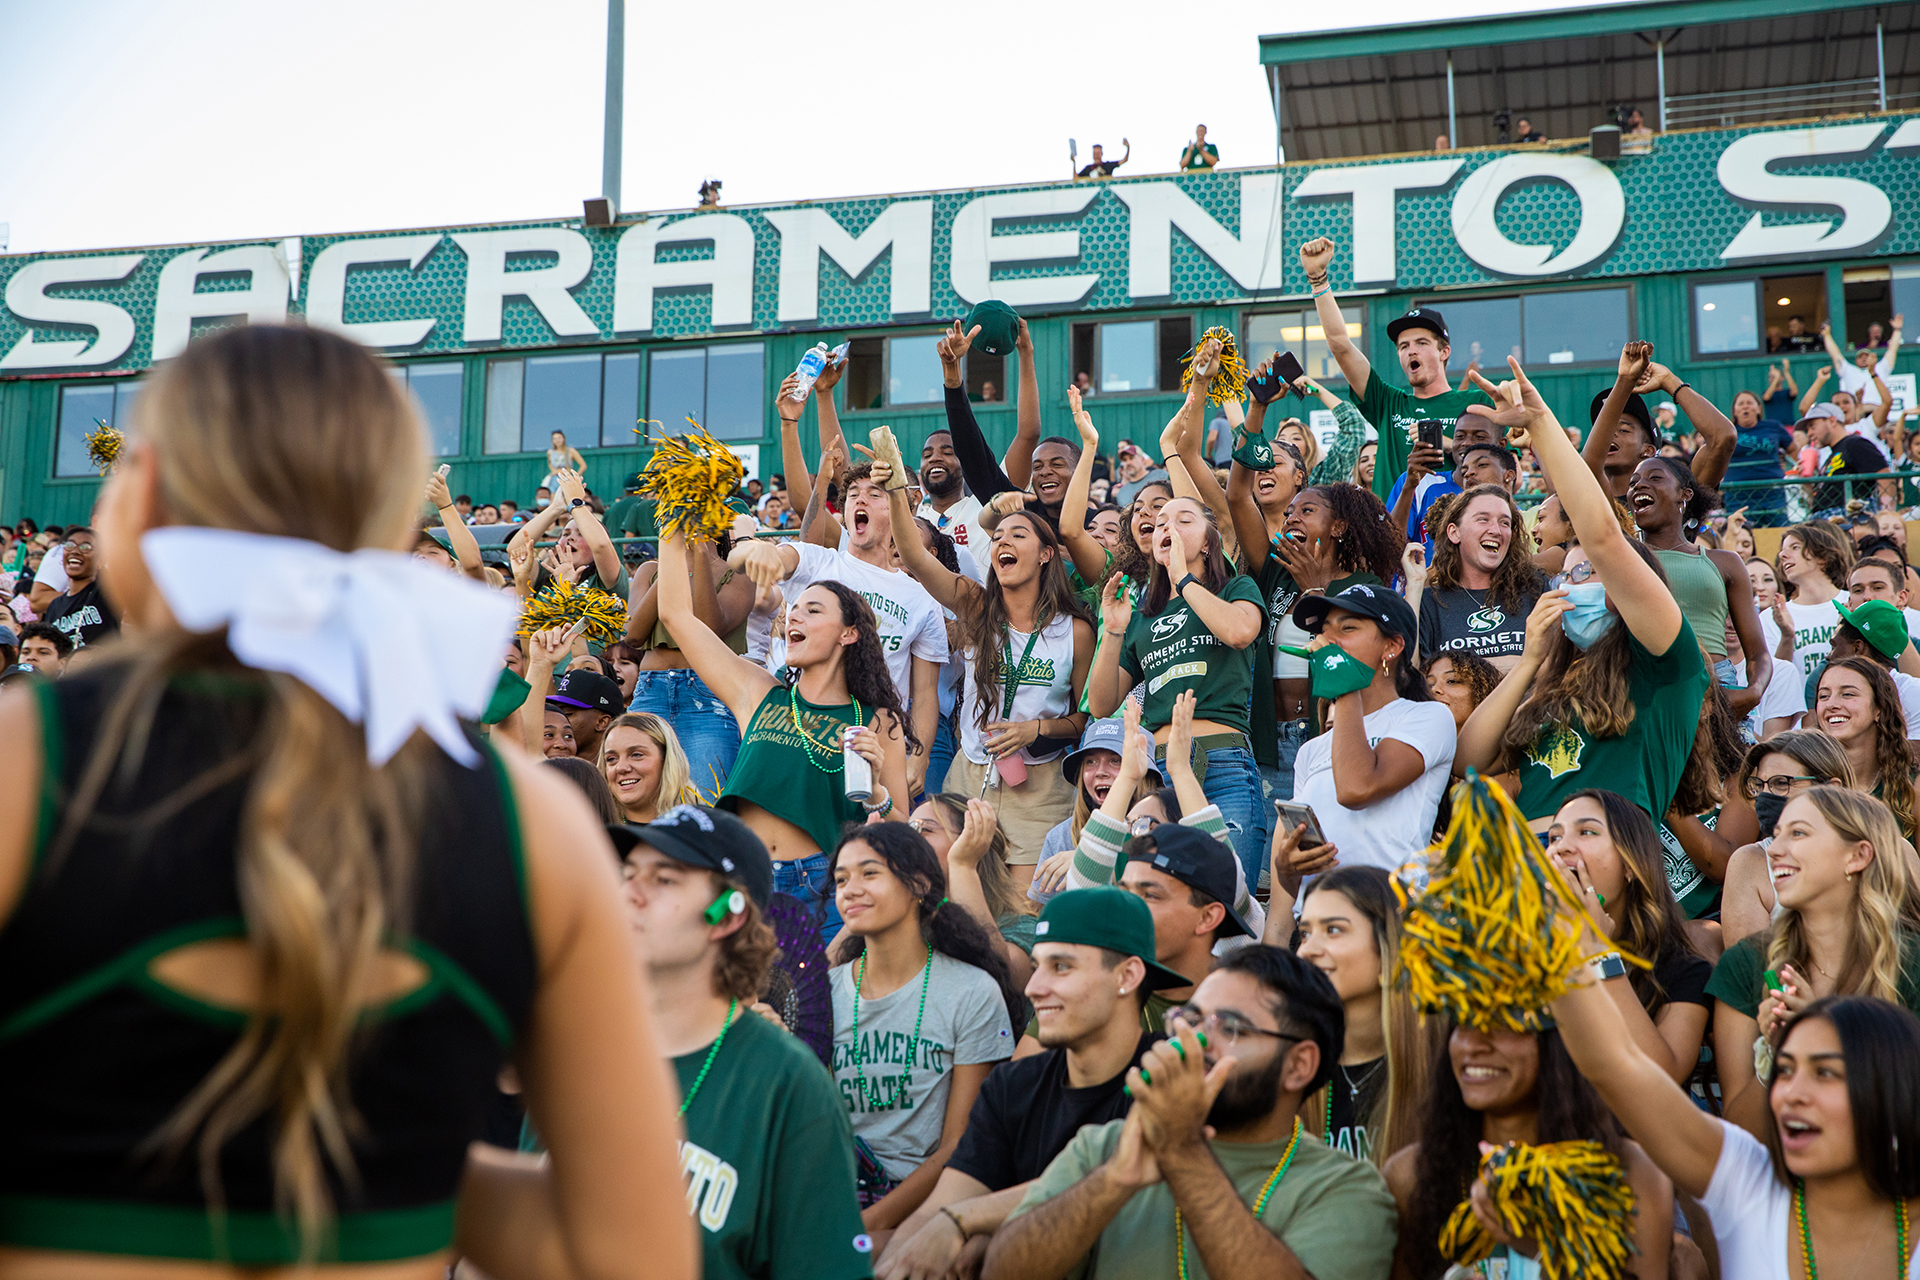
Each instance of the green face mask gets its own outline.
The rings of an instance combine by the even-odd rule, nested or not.
[[[1308,659],[1311,676],[1311,691],[1314,697],[1333,700],[1352,692],[1366,688],[1373,680],[1374,670],[1350,655],[1336,643],[1330,643],[1314,651],[1292,646],[1280,646],[1281,650]]]

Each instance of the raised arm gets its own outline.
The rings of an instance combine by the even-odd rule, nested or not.
[[[1745,569],[1736,553],[1708,549],[1709,562],[1719,571],[1725,585],[1731,616],[1743,653],[1747,683],[1743,689],[1727,691],[1732,712],[1737,717],[1743,717],[1756,707],[1768,683],[1769,667],[1764,654],[1764,636]]]
[[[1502,753],[1502,742],[1506,728],[1525,699],[1545,657],[1547,643],[1552,631],[1559,627],[1561,615],[1571,607],[1565,589],[1545,592],[1537,601],[1527,621],[1525,644],[1519,661],[1473,711],[1458,733],[1454,769],[1459,774],[1471,767],[1485,773],[1491,772]]]
[[[895,538],[895,546],[906,572],[923,586],[933,598],[945,608],[960,613],[964,607],[980,607],[979,590],[971,580],[946,568],[926,547],[919,535]],[[905,485],[894,488],[883,479],[882,469],[891,477],[891,464],[876,461],[872,478],[887,488],[892,527],[901,530],[914,529],[914,519]]]
[[[512,535],[508,543],[510,560],[514,547],[523,547],[528,551],[530,560],[534,546],[544,538],[551,527],[567,510],[564,501],[552,500],[545,508],[541,508]]]
[[[522,744],[530,755],[537,759],[544,755],[544,710],[554,671],[567,660],[570,644],[563,627],[530,633],[526,638],[525,652],[527,657],[526,678],[530,689],[522,705],[528,712],[522,719]]]
[[[594,568],[602,584],[609,586],[617,582],[621,569],[620,557],[599,517],[587,502],[584,484],[579,474],[569,469],[561,469],[554,476],[560,494],[550,506],[559,505],[562,500],[567,504],[568,512],[592,554]]]
[[[1355,399],[1364,398],[1371,374],[1371,363],[1352,342],[1347,331],[1342,311],[1328,284],[1328,269],[1336,251],[1337,245],[1330,238],[1322,237],[1305,243],[1300,250],[1301,261],[1314,297],[1316,312],[1330,352],[1346,378]]]
[[[1616,381],[1595,418],[1581,450],[1581,460],[1605,492],[1611,493],[1611,482],[1605,471],[1605,460],[1629,399],[1650,368],[1652,343],[1630,342],[1624,346],[1618,362]]]
[[[1177,458],[1185,470],[1188,492],[1178,496],[1190,496],[1213,511],[1216,522],[1224,529],[1231,527],[1231,515],[1226,496],[1201,451],[1203,435],[1202,420],[1213,380],[1217,376],[1221,346],[1217,339],[1208,339],[1195,355],[1192,378],[1186,398],[1162,432],[1161,446],[1171,480],[1175,474],[1172,464]]]
[[[1196,579],[1176,593],[1218,640],[1234,649],[1245,649],[1256,641],[1265,628],[1266,618],[1261,606],[1245,600],[1226,601]],[[1172,538],[1169,565],[1186,565],[1187,559],[1183,537],[1176,525],[1170,528]]]
[[[1003,459],[1004,474],[1015,487],[1024,488],[1030,483],[1032,458],[1041,434],[1041,415],[1033,343],[1026,321],[1017,321],[1016,352],[1018,359],[1018,387],[1016,405],[1016,433]]]
[[[1678,409],[1703,438],[1691,461],[1692,474],[1703,483],[1717,487],[1725,476],[1735,448],[1737,432],[1729,418],[1709,400],[1658,362],[1649,364],[1641,388],[1658,387],[1672,397]]]
[[[1812,381],[1798,403],[1798,412],[1801,418],[1805,417],[1813,405],[1818,402],[1825,385],[1832,376],[1831,366],[1821,365],[1816,370]]]
[[[1836,374],[1846,366],[1847,362],[1844,354],[1832,334],[1830,322],[1823,322],[1820,326],[1819,334],[1821,342],[1831,361]]]
[[[936,346],[942,366],[948,428],[967,488],[983,504],[999,493],[1023,488],[1001,471],[976,421],[963,384],[962,362],[980,328],[964,331],[957,320]]]
[[[791,373],[782,383],[775,399],[775,406],[780,422],[782,465],[788,480],[789,505],[805,511],[810,501],[813,489],[810,470],[805,463],[798,427],[806,402],[793,400],[790,394],[797,384],[797,375]]]
[[[449,549],[453,552],[461,572],[466,576],[481,581],[485,579],[477,540],[453,504],[445,477],[436,472],[429,477],[427,495],[440,517],[448,538]]]
[[[1871,380],[1879,401],[1868,407],[1876,432],[1885,430],[1891,405],[1891,395],[1879,372],[1876,370],[1871,373]]]
[[[1121,706],[1132,686],[1132,680],[1119,665],[1119,654],[1132,613],[1132,604],[1121,584],[1120,575],[1114,573],[1104,583],[1101,606],[1102,641],[1095,656],[1087,687],[1089,711],[1097,718],[1109,717]]]
[[[1263,516],[1254,497],[1254,472],[1235,461],[1231,466],[1227,493],[1229,514],[1240,552],[1242,565],[1248,574],[1257,575],[1263,568],[1271,547],[1270,535]],[[1130,527],[1125,536],[1132,536]]]
[[[694,612],[687,546],[681,533],[661,531],[656,585],[659,613],[676,645],[699,676],[742,724],[748,722],[766,691],[775,685],[774,678],[758,665],[738,655]],[[798,564],[798,551],[791,548],[767,546],[757,542],[734,548],[733,563],[758,585],[768,585],[790,575]]]
[[[1310,379],[1302,379],[1295,386],[1303,394],[1312,393],[1334,414],[1337,428],[1336,435],[1328,447],[1326,457],[1314,468],[1309,484],[1324,484],[1352,481],[1358,456],[1365,443],[1365,433],[1369,423],[1357,406],[1322,387]],[[1404,519],[1398,527],[1403,532],[1405,527]]]
[[[1099,435],[1086,411],[1078,388],[1070,385],[1067,394],[1072,417],[1079,434],[1082,448],[1063,500],[1060,519],[1060,537],[1081,577],[1087,583],[1099,582],[1106,571],[1109,553],[1086,526],[1093,463],[1099,447]]]
[[[1195,814],[1211,803],[1206,797],[1192,767],[1192,723],[1197,700],[1195,692],[1189,688],[1177,696],[1172,709],[1165,764],[1168,783],[1174,788],[1182,813],[1186,815]]]
[[[1608,599],[1640,644],[1656,656],[1664,654],[1677,637],[1683,616],[1671,593],[1628,541],[1615,519],[1612,500],[1584,465],[1556,419],[1516,359],[1509,357],[1519,406],[1496,410],[1474,404],[1466,411],[1490,417],[1498,425],[1521,428],[1555,485],[1562,509],[1607,588]],[[1498,404],[1509,403],[1509,396],[1474,372],[1471,379]]]
[[[832,481],[842,473],[845,457],[833,447],[822,452],[818,474],[814,478],[812,491],[800,523],[800,540],[837,549],[838,543],[838,526],[825,508],[825,498]]]

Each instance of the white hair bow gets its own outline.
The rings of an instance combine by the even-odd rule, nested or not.
[[[243,664],[296,677],[365,730],[368,758],[376,766],[384,764],[419,727],[454,758],[472,767],[480,762],[457,722],[459,717],[478,718],[490,702],[517,614],[503,595],[397,552],[367,549],[342,554],[312,541],[203,527],[164,527],[144,533],[140,547],[152,578],[178,622],[192,633],[228,629],[228,646]]]

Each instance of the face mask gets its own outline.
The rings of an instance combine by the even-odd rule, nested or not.
[[[1573,607],[1561,616],[1562,629],[1569,641],[1583,651],[1589,649],[1611,630],[1618,618],[1607,609],[1604,583],[1588,582],[1569,586],[1566,590]]]
[[[1284,651],[1308,660],[1311,679],[1311,690],[1314,697],[1334,700],[1372,684],[1374,670],[1350,655],[1335,642],[1312,651],[1293,646],[1280,646]]]
[[[535,503],[536,508],[543,508],[549,505],[551,500],[547,498],[536,498]]]
[[[1763,838],[1772,835],[1787,801],[1787,797],[1778,796],[1766,791],[1761,791],[1754,797],[1753,806],[1759,822],[1760,834]]]

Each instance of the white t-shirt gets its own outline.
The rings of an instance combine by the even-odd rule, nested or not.
[[[1876,405],[1880,402],[1871,376],[1849,360],[1835,365],[1838,378],[1837,390],[1851,393],[1861,404]],[[1890,353],[1876,362],[1875,371],[1884,380],[1893,376],[1893,355]]]
[[[1763,634],[1769,634],[1768,660],[1771,665],[1771,677],[1755,708],[1748,716],[1756,741],[1768,720],[1784,717],[1798,717],[1806,712],[1804,684],[1790,664],[1771,656],[1773,646],[1778,644],[1779,631],[1768,614],[1761,614]]]
[[[800,561],[793,575],[782,583],[782,590],[790,606],[806,588],[819,581],[838,581],[860,594],[874,610],[881,644],[903,708],[912,709],[912,658],[919,657],[941,666],[949,657],[943,610],[917,581],[904,572],[881,569],[846,553],[807,544],[794,544]]]
[[[51,585],[56,594],[64,594],[72,583],[64,567],[64,542],[55,545],[47,550],[43,557],[41,564],[34,576],[35,585]]]
[[[1419,752],[1426,768],[1410,785],[1361,809],[1347,809],[1339,803],[1333,772],[1331,730],[1302,744],[1295,763],[1294,801],[1311,805],[1327,840],[1336,845],[1342,866],[1367,865],[1393,872],[1426,849],[1456,751],[1457,733],[1451,711],[1442,703],[1397,699],[1364,718],[1365,733],[1371,747],[1388,738],[1407,743]]]
[[[999,1062],[1011,1057],[1015,1042],[1007,1008],[997,982],[983,970],[935,951],[930,966],[888,995],[858,1001],[860,1044],[853,1043],[855,961],[830,969],[834,1032],[832,1065],[841,1098],[848,1103],[853,1132],[867,1143],[890,1177],[904,1180],[938,1147],[945,1119],[954,1066]],[[917,1021],[919,1032],[917,1050],[910,1050]],[[909,1082],[907,1054],[913,1053]]]
[[[1745,1280],[1789,1280],[1789,1249],[1799,1249],[1797,1238],[1790,1243],[1792,1193],[1775,1177],[1768,1152],[1756,1139],[1737,1127],[1721,1121],[1722,1150],[1709,1185],[1699,1201],[1712,1220],[1723,1276]],[[1884,1257],[1861,1262],[1866,1274],[1884,1274]],[[1916,1253],[1904,1274],[1911,1280],[1920,1280],[1920,1253]]]
[[[937,511],[930,500],[923,501],[915,515],[928,520],[954,540],[958,559],[963,573],[975,582],[983,584],[986,570],[986,553],[990,545],[990,536],[979,522],[983,504],[970,494],[965,494],[943,513]]]
[[[1003,657],[1002,687],[987,714],[987,722],[999,721],[1007,687],[1014,688],[1012,710],[1005,718],[1014,721],[1064,718],[1073,708],[1072,685],[1074,649],[1072,615],[1062,615],[1050,621],[1035,640],[1030,633],[1009,631],[1007,641],[1012,657]],[[978,722],[977,706],[981,694],[975,682],[972,651],[966,653],[964,693],[957,706],[958,734],[961,751],[976,765],[986,765],[991,758]],[[1029,748],[1021,751],[1021,758],[1031,764],[1057,758],[1065,753],[1065,747],[1038,757]],[[1017,680],[1007,672],[1017,663],[1020,667]],[[1034,640],[1030,654],[1027,648],[1030,639]]]
[[[1825,663],[1830,652],[1833,635],[1841,620],[1833,601],[1817,604],[1802,605],[1788,600],[1786,607],[1795,627],[1793,656],[1799,679],[1803,684],[1811,673]]]
[[[1906,725],[1906,736],[1911,739],[1920,734],[1920,679],[1895,670],[1889,672],[1898,692]]]

